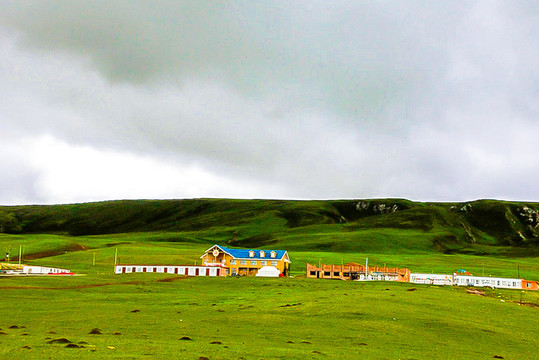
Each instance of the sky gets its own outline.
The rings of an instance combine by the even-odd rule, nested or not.
[[[53,204],[123,199],[244,198],[285,199],[322,199],[405,198],[418,201],[465,201],[483,198],[539,202],[539,5],[538,1],[315,1],[203,1],[121,1],[38,1],[2,0],[0,8],[0,205]]]

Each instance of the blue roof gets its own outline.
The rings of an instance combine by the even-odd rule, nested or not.
[[[235,258],[248,259],[282,259],[286,252],[285,250],[251,249],[233,249],[224,247],[219,245],[215,245]],[[276,256],[273,258],[270,256],[272,251],[276,253]],[[254,251],[254,256],[249,256],[250,251]],[[262,252],[266,253],[264,257],[260,257],[261,253]]]

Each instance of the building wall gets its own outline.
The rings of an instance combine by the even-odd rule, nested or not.
[[[522,279],[501,278],[489,277],[469,276],[457,275],[455,277],[455,285],[462,286],[488,287],[498,288],[517,289],[522,289]]]
[[[52,267],[34,266],[23,265],[22,268],[23,273],[28,274],[59,274],[70,273],[70,270],[66,269],[56,268]]]
[[[527,290],[539,290],[539,283],[538,281],[522,280],[522,289]]]
[[[415,273],[410,273],[410,282],[413,283],[422,284],[445,285],[453,285],[454,279],[453,275],[445,274],[437,274]]]
[[[178,265],[133,265],[116,265],[115,270],[115,274],[136,273],[157,273],[172,274],[190,276],[221,276],[224,269],[219,267]]]
[[[350,263],[342,265],[332,265],[322,264],[318,267],[314,265],[307,263],[307,277],[310,278],[337,279],[354,280],[354,279],[367,280],[379,280],[392,281],[409,282],[410,278],[410,270],[403,268],[395,268],[372,266],[365,267],[365,265],[354,263]]]

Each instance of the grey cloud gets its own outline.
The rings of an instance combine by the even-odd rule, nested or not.
[[[469,7],[452,3],[396,5],[382,2],[343,2],[330,5],[324,2],[218,2],[167,1],[158,3],[145,1],[93,2],[49,1],[22,6],[16,1],[4,12],[5,20],[17,31],[24,45],[48,51],[55,49],[90,58],[95,67],[111,81],[140,83],[164,78],[175,83],[194,77],[227,82],[246,94],[263,96],[288,89],[296,105],[317,106],[325,105],[335,111],[340,111],[359,120],[370,119],[383,120],[377,115],[402,100],[414,100],[406,94],[440,74],[447,45],[464,11]]]
[[[537,129],[539,64],[538,24],[533,18],[539,12],[533,2],[405,2],[305,2],[105,1],[81,2],[62,1],[32,2],[6,1],[0,13],[0,41],[8,56],[0,67],[4,79],[0,85],[4,136],[50,133],[72,143],[84,143],[99,148],[111,148],[168,159],[196,162],[230,177],[259,177],[292,187],[299,198],[397,196],[448,200],[464,196],[539,196],[527,180],[539,174],[533,155],[539,148],[525,133]],[[513,176],[508,175],[511,164],[518,164]],[[518,183],[522,192],[512,191],[512,183]]]

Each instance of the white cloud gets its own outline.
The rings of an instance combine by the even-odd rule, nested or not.
[[[286,197],[285,189],[276,185],[237,178],[232,179],[212,173],[195,163],[171,163],[147,156],[139,156],[126,152],[104,151],[85,146],[73,146],[49,136],[44,136],[37,138],[25,138],[9,145],[12,149],[21,148],[26,150],[17,160],[23,162],[36,176],[34,187],[35,192],[41,195],[41,203],[86,202],[107,199],[126,199],[147,198],[151,199],[168,198],[219,197],[246,198],[255,197],[262,192],[267,193],[269,197]]]

